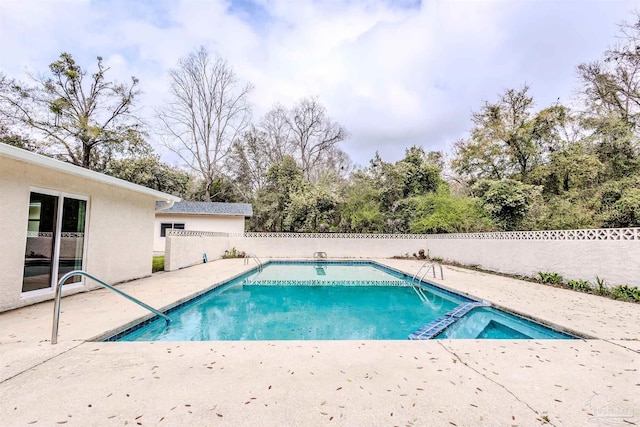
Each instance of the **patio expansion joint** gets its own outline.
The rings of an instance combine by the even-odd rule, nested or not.
[[[609,339],[600,339],[603,341],[607,343],[624,349],[632,352],[640,354],[640,350],[637,350],[633,348],[625,346],[625,345],[620,342],[615,342]],[[637,340],[628,340],[631,342],[637,342]],[[623,340],[621,341],[625,341],[627,340]]]
[[[71,351],[86,343],[86,341],[81,341],[80,343],[57,354],[44,360],[33,365],[1,381],[0,380],[0,385],[4,384],[17,377],[42,365],[50,361]]]
[[[526,402],[520,399],[515,393],[510,390],[504,385],[475,368],[464,361],[462,359],[456,352],[451,350],[444,345],[440,340],[435,340],[445,351],[453,356],[457,360],[465,366],[484,378],[495,384],[504,390],[509,394],[514,397],[517,401],[523,404],[533,412],[535,413],[540,420],[547,424],[551,426],[555,427],[557,426],[550,421],[548,421],[543,418],[544,414],[541,413]]]

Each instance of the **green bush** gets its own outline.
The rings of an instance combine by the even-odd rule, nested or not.
[[[543,283],[558,284],[562,283],[564,278],[560,275],[556,273],[546,272],[538,272],[540,279]]]
[[[596,277],[596,287],[594,290],[597,295],[605,296],[609,296],[610,292],[608,288],[606,287],[605,282],[605,281],[597,276]]]
[[[640,289],[636,287],[631,287],[624,285],[620,285],[612,288],[610,293],[612,298],[624,301],[631,301],[640,302]]]
[[[574,291],[587,292],[593,291],[592,290],[590,283],[584,280],[568,280],[567,283]]]
[[[236,258],[245,258],[247,254],[243,251],[239,251],[234,247],[230,250],[232,251],[225,250],[225,252],[223,256],[223,259]]]
[[[160,271],[164,271],[164,263],[165,257],[163,256],[153,256],[152,263],[152,272],[154,273]]]

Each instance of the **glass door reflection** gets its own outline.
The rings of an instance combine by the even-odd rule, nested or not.
[[[73,270],[83,269],[83,260],[87,207],[87,201],[71,197],[31,192],[29,203],[29,212],[27,230],[27,239],[25,251],[22,292],[30,292],[54,287],[56,282],[65,274]],[[73,283],[81,281],[81,277],[74,277],[65,283]]]
[[[27,236],[22,292],[25,292],[52,287],[53,261],[55,248],[56,228],[58,204],[58,197],[50,195],[32,192],[30,196]]]

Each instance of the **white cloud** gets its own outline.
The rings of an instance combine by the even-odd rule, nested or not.
[[[63,50],[70,52],[79,63],[91,71],[98,55],[104,56],[113,78],[126,82],[133,74],[140,79],[142,110],[149,118],[167,96],[168,70],[176,66],[177,60],[202,45],[226,58],[240,77],[255,84],[254,103],[257,117],[277,102],[290,106],[303,96],[318,96],[332,118],[349,128],[353,137],[343,145],[356,162],[365,164],[377,149],[390,162],[401,157],[405,148],[416,143],[428,149],[446,149],[469,130],[471,112],[506,89],[529,83],[540,108],[559,98],[567,103],[576,87],[575,68],[581,62],[598,59],[607,46],[615,43],[616,24],[631,17],[628,13],[635,5],[634,0],[589,1],[427,0],[402,4],[389,0],[297,0],[183,1],[67,1],[5,0],[0,3],[0,71],[22,80],[25,67],[44,72]]]

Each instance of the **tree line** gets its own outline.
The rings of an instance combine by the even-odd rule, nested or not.
[[[249,202],[255,209],[249,228],[256,231],[392,233],[433,233],[640,226],[640,15],[635,23],[621,25],[617,45],[605,51],[601,60],[578,65],[579,96],[571,106],[556,102],[538,109],[528,85],[507,89],[493,101],[486,101],[472,115],[470,137],[454,142],[451,154],[411,147],[406,150],[404,158],[394,163],[385,162],[377,153],[367,167],[355,167],[339,144],[350,136],[343,126],[332,120],[319,99],[307,96],[290,106],[277,104],[256,122],[252,119],[250,97],[254,86],[241,81],[227,61],[201,47],[179,61],[170,72],[169,99],[155,111],[156,125],[152,128],[141,120],[135,111],[139,81],[133,76],[128,84],[110,81],[101,57],[93,74],[79,66],[67,52],[49,66],[49,75],[35,77],[27,84],[0,74],[0,141],[191,200]],[[174,167],[162,162],[148,141],[150,131],[182,161],[184,167]]]

